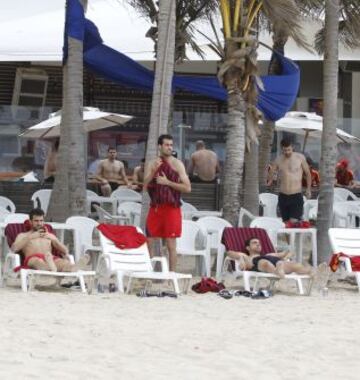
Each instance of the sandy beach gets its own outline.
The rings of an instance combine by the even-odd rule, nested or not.
[[[360,305],[360,296],[355,289],[341,283],[329,288],[329,296],[323,297],[315,288],[311,297],[298,296],[291,292],[286,293],[276,292],[272,298],[256,300],[242,297],[225,300],[214,294],[199,295],[192,292],[177,299],[165,298],[139,298],[134,295],[121,295],[117,293],[83,295],[76,291],[55,290],[37,290],[26,295],[17,288],[0,288],[1,322],[2,326],[0,340],[3,354],[0,359],[0,379],[216,379],[358,379],[360,367],[359,323]],[[279,289],[287,285],[279,283]]]

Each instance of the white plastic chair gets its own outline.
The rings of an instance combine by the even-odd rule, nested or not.
[[[29,220],[29,215],[24,213],[12,213],[14,214],[10,214],[5,217],[4,222],[5,224],[14,223],[24,223],[28,218]]]
[[[177,294],[180,294],[180,289],[178,281],[181,279],[186,280],[185,292],[187,292],[190,284],[191,275],[178,273],[169,271],[167,261],[165,257],[155,257],[151,259],[149,254],[148,247],[146,243],[137,248],[131,249],[121,249],[116,247],[114,243],[99,232],[100,236],[100,242],[103,254],[100,256],[97,271],[100,281],[110,280],[112,276],[116,278],[118,290],[124,293],[124,276],[129,278],[126,291],[128,294],[131,290],[132,284],[132,279],[136,278],[141,279],[171,281]],[[155,272],[152,265],[156,262],[161,262],[161,272]],[[138,227],[140,233],[141,231]]]
[[[91,190],[87,189],[86,190],[86,197],[98,197],[99,195],[95,192]]]
[[[273,246],[276,247],[277,241],[277,231],[282,228],[285,228],[285,225],[280,218],[264,217],[256,217],[255,219],[251,221],[250,227],[253,228],[261,228],[265,229],[272,242]]]
[[[248,227],[250,223],[247,223],[245,222],[246,218],[251,222],[252,220],[256,218],[256,216],[246,209],[242,207],[241,206],[239,214],[238,227]]]
[[[333,254],[342,252],[348,256],[359,256],[360,248],[360,229],[336,228],[330,228],[328,232]],[[360,292],[360,272],[355,272],[352,270],[350,258],[344,257],[340,257],[339,260],[344,264],[345,272],[349,277],[355,277],[357,284],[359,292]]]
[[[210,217],[203,217],[195,222],[207,233],[207,237],[208,241],[207,248],[210,249],[211,254],[211,249],[215,249],[217,253],[216,260],[216,278],[220,278],[224,259],[225,250],[225,246],[221,242],[222,234],[225,227],[232,227],[231,223],[222,218],[214,217],[208,216]]]
[[[50,189],[42,189],[37,191],[32,195],[31,199],[33,203],[33,207],[35,208],[40,207],[45,213],[46,215],[49,204],[51,194],[52,190]]]
[[[135,225],[139,227],[140,227],[141,204],[142,203],[132,202],[121,202],[118,207],[118,214],[122,216],[127,217],[130,225]]]
[[[177,254],[182,255],[193,256],[197,256],[203,258],[203,266],[202,273],[208,277],[210,277],[210,249],[207,248],[208,241],[206,233],[198,223],[190,220],[183,220],[182,223],[182,236],[176,239],[176,246]],[[197,247],[203,245],[202,249]]]
[[[260,193],[259,196],[260,205],[262,205],[263,209],[263,216],[270,217],[277,217],[277,215],[278,195],[270,193]]]
[[[86,217],[80,216],[73,216],[66,219],[66,223],[74,228],[74,254],[76,262],[83,255],[88,251],[93,252],[100,252],[101,250],[100,246],[93,246],[93,232],[99,223],[94,220]]]
[[[0,196],[0,207],[1,207],[8,210],[9,212],[14,213],[16,212],[16,207],[14,203],[8,198],[3,196]]]
[[[192,219],[192,215],[194,211],[195,212],[199,210],[194,206],[191,204],[187,202],[182,201],[181,206],[181,211],[184,219]]]
[[[97,213],[98,217],[100,223],[119,224],[129,224],[129,220],[126,216],[118,215],[113,215],[108,212],[101,207],[95,204],[93,206],[95,209]]]
[[[334,198],[338,198],[338,200],[347,201],[350,199],[351,200],[359,201],[360,199],[351,191],[345,188],[335,187],[334,190]]]
[[[5,218],[10,214],[12,213],[7,209],[0,206],[0,222],[4,222]]]
[[[131,189],[125,188],[118,188],[113,191],[109,197],[118,199],[118,203],[127,201],[136,202],[140,202],[141,204],[142,198],[141,194]]]

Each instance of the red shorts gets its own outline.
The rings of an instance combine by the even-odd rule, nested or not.
[[[176,238],[181,236],[182,224],[181,207],[176,207],[169,205],[165,204],[163,205],[155,206],[151,206],[147,218],[146,227],[147,237],[166,238]]]

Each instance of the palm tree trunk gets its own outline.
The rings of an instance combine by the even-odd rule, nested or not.
[[[245,208],[255,215],[259,215],[259,186],[258,175],[259,177],[258,168],[258,145],[253,142],[250,146],[250,151],[245,151],[245,166],[244,185],[244,189],[243,204]]]
[[[226,153],[224,173],[223,194],[223,215],[225,219],[229,221],[232,225],[236,226],[238,222],[238,218],[240,207],[240,191],[242,187],[243,170],[245,149],[245,114],[246,104],[241,92],[232,91],[228,93],[228,122],[226,140]]]
[[[155,75],[152,100],[151,116],[147,142],[146,157],[146,164],[157,156],[157,140],[160,135],[167,132],[171,105],[172,81],[174,69],[175,39],[176,15],[176,1],[160,0],[159,7],[159,33],[157,47],[157,53]],[[149,197],[145,191],[143,197],[141,219],[141,226],[144,227],[146,217],[149,207]]]
[[[61,134],[58,157],[57,168],[54,185],[49,207],[48,219],[63,222],[68,217],[72,215],[86,215],[86,179],[85,156],[85,139],[83,127],[83,42],[68,36],[68,57],[63,72],[63,103],[61,121]],[[88,0],[80,0],[85,9]]]
[[[325,12],[325,43],[324,66],[324,85],[323,89],[324,97],[324,114],[321,147],[320,176],[321,180],[320,185],[317,224],[317,232],[318,258],[319,262],[327,261],[331,252],[328,234],[328,230],[331,226],[333,215],[333,191],[337,150],[336,149],[337,104],[338,84],[338,59],[339,13],[340,9],[339,0],[326,1]]]
[[[259,166],[258,170],[259,172],[259,185],[262,191],[266,185],[267,173],[266,169],[271,160],[271,153],[272,145],[274,137],[275,129],[275,123],[271,121],[265,120],[262,128],[261,129],[261,134],[259,140],[259,158],[258,162]],[[284,48],[286,43],[288,39],[288,35],[283,30],[278,28],[274,25],[273,44],[273,50],[274,50],[284,55]],[[279,75],[281,71],[281,66],[278,60],[274,54],[269,65],[268,72],[269,75]]]

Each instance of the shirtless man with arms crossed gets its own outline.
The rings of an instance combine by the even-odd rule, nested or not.
[[[282,155],[275,160],[268,173],[267,185],[271,187],[273,179],[274,172],[279,171],[280,189],[278,201],[281,215],[284,222],[290,221],[295,222],[302,219],[303,211],[302,180],[304,174],[305,174],[307,183],[306,196],[309,200],[311,197],[311,175],[310,170],[305,158],[302,154],[294,152],[290,141],[286,139],[281,140]]]
[[[298,274],[306,274],[313,275],[315,272],[312,267],[302,265],[304,264],[287,261],[284,259],[291,257],[291,253],[287,252],[269,253],[265,255],[261,255],[262,247],[259,239],[255,237],[250,237],[245,243],[246,253],[233,251],[228,251],[228,255],[233,259],[238,261],[241,270],[251,270],[255,271],[275,274],[281,278],[285,278],[285,274],[289,274],[294,272]]]
[[[175,271],[177,259],[176,244],[176,238],[181,236],[182,219],[181,214],[181,204],[180,197],[181,193],[189,193],[191,190],[191,185],[182,162],[176,158],[172,156],[173,146],[173,139],[171,135],[161,135],[158,140],[159,157],[149,163],[145,168],[144,189],[148,191],[151,201],[146,223],[146,228],[148,239],[150,254],[152,258],[154,255],[153,248],[154,240],[160,238],[164,239],[169,253],[169,263],[170,271]]]
[[[108,158],[101,161],[98,167],[96,175],[96,179],[101,182],[101,191],[104,196],[109,197],[112,191],[116,189],[121,184],[124,182],[129,187],[129,183],[125,172],[125,168],[123,162],[116,160],[117,152],[115,148],[109,146],[108,151]]]
[[[218,159],[216,153],[210,150],[206,149],[204,141],[200,140],[196,142],[196,151],[191,155],[191,159],[189,167],[188,172],[193,182],[215,182],[216,176],[220,171],[220,167]]]
[[[71,263],[68,259],[68,251],[66,246],[60,242],[54,234],[47,232],[46,227],[44,224],[44,212],[40,209],[32,209],[29,214],[29,220],[31,228],[28,232],[18,234],[11,248],[15,252],[22,252],[25,258],[24,265],[33,269],[49,271],[70,272],[78,271],[79,267],[79,263],[76,265]],[[52,248],[54,248],[61,253],[62,257],[52,255]],[[80,263],[80,265],[88,263],[88,257],[84,257],[84,263]]]

